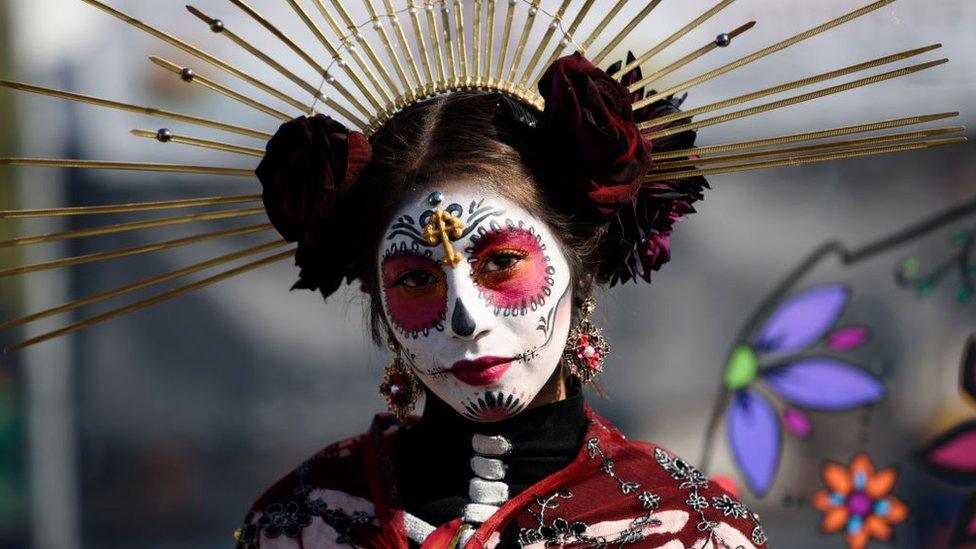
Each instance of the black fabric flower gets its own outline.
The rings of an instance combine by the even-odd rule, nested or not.
[[[273,539],[284,535],[290,538],[298,538],[304,528],[311,524],[312,516],[296,502],[292,501],[284,504],[280,503],[271,504],[265,508],[262,515],[257,522],[257,526],[266,537]]]

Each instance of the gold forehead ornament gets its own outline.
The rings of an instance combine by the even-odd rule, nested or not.
[[[438,207],[433,213],[424,230],[424,238],[429,245],[443,244],[445,255],[441,263],[454,268],[461,260],[460,254],[454,250],[451,241],[461,238],[464,224],[457,216]]]

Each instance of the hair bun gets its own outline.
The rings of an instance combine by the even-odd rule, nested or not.
[[[347,224],[342,222],[338,205],[354,186],[361,172],[371,158],[371,147],[363,134],[349,131],[344,125],[322,114],[309,117],[303,116],[282,124],[267,145],[266,154],[255,171],[263,187],[263,202],[270,221],[286,241],[298,243],[295,263],[300,269],[299,280],[292,288],[318,290],[326,297],[335,291],[344,279],[351,280],[351,259],[343,233]]]

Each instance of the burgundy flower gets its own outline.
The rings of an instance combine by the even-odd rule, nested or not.
[[[542,120],[542,128],[550,156],[557,167],[558,178],[573,183],[576,192],[586,197],[593,210],[605,217],[612,216],[623,206],[631,203],[651,165],[649,144],[641,135],[636,126],[629,92],[624,86],[593,65],[578,52],[559,59],[550,66],[540,81],[539,90],[546,102]]]
[[[670,237],[675,223],[695,211],[693,203],[703,198],[703,190],[709,187],[704,177],[698,177],[643,183],[636,192],[632,201],[620,209],[608,227],[606,242],[604,253],[599,276],[612,284],[639,279],[650,281],[651,272],[658,270],[670,260]],[[649,121],[679,112],[684,98],[671,96],[643,107],[633,113],[633,120],[638,123]],[[687,149],[694,146],[696,135],[693,130],[653,140],[647,147],[656,152]],[[642,78],[640,69],[636,68],[621,76],[621,83],[627,87]],[[651,126],[648,131],[652,132],[677,125],[688,124],[689,120],[680,120],[664,125]],[[635,103],[645,97],[645,90],[638,90],[629,95],[628,100]],[[620,70],[621,63],[617,63],[606,72],[611,75]],[[633,54],[628,54],[627,63],[634,60]]]
[[[332,293],[346,276],[349,261],[341,235],[344,224],[340,221],[336,204],[354,185],[359,174],[371,158],[371,147],[362,133],[349,131],[345,126],[326,116],[319,114],[312,117],[303,116],[282,125],[267,145],[266,154],[256,171],[263,188],[263,200],[269,219],[285,240],[298,243],[295,263],[302,269],[294,288],[318,289],[326,296]]]

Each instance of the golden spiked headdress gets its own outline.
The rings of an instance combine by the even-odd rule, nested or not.
[[[278,82],[269,82],[99,0],[81,0],[203,61],[214,75],[152,55],[151,62],[191,85],[196,85],[284,122],[296,117],[215,79],[218,73],[256,88],[296,113],[313,114],[320,108],[369,137],[401,109],[430,97],[462,90],[491,90],[543,111],[544,99],[535,89],[546,68],[562,55],[578,50],[599,66],[654,12],[662,0],[553,0],[543,7],[543,0],[358,0],[368,17],[357,21],[346,0],[284,0],[328,55],[324,56],[300,45],[277,25],[243,0],[228,0],[308,65],[312,79],[296,73],[223,22],[192,6],[186,6],[192,15],[281,75]],[[964,141],[947,135],[964,130],[959,126],[920,129],[853,139],[824,141],[840,137],[912,126],[958,116],[951,112],[925,114],[766,138],[652,153],[655,164],[644,181],[652,182],[922,149]],[[638,126],[649,141],[802,103],[918,72],[947,62],[943,59],[915,64],[744,108],[736,107],[916,57],[941,47],[935,44],[870,60],[647,121]],[[295,256],[285,240],[274,240],[2,323],[0,328],[10,328],[232,263],[237,265],[193,282],[116,308],[13,345],[9,350],[26,347]],[[1,248],[189,223],[266,215],[259,194],[109,205],[0,211],[0,218],[94,215],[204,208],[208,211],[3,240]],[[670,87],[635,99],[631,108],[637,110],[731,72],[884,7],[896,0],[880,0]],[[246,138],[269,140],[273,134],[220,120],[0,79],[2,87],[161,118],[189,126],[203,126]],[[1,269],[0,276],[10,276],[175,248],[231,236],[272,231],[272,224],[265,222],[167,241]],[[254,177],[254,168],[64,159],[0,158],[0,164]],[[736,27],[628,85],[630,92],[640,91],[719,48],[725,47],[756,24],[748,22]],[[646,64],[735,1],[721,0],[659,43],[630,60],[613,73],[619,79]],[[243,144],[206,139],[165,129],[132,131],[134,136],[260,158],[265,150]],[[626,5],[640,4],[641,10],[626,22],[621,15]],[[278,87],[286,80],[304,91],[298,98]]]

